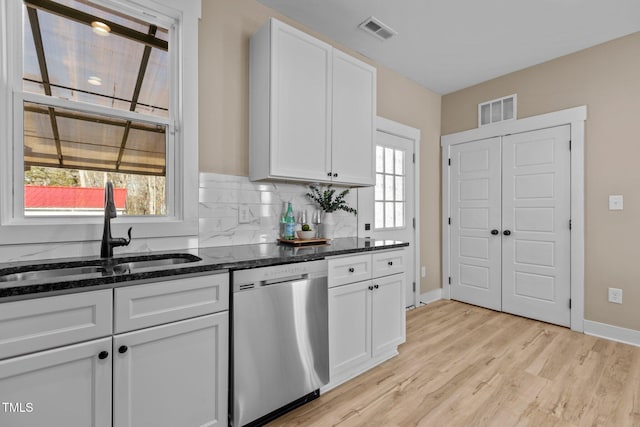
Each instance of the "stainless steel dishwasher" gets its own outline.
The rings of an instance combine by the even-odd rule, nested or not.
[[[232,373],[230,419],[232,426],[261,425],[292,409],[318,397],[320,387],[329,382],[327,261],[321,260],[237,271],[232,273],[233,292],[232,299]]]

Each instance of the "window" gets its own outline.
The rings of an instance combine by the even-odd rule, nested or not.
[[[174,109],[169,100],[169,29],[110,9],[75,0],[37,1],[25,0],[23,4],[23,61],[22,82],[23,115],[24,215],[101,214],[102,199],[93,195],[109,180],[125,195],[123,215],[166,215],[166,149],[169,135],[167,131]],[[53,98],[60,101],[60,106],[50,103]],[[98,111],[94,106],[104,107]]]
[[[0,0],[1,9],[0,51],[7,74],[0,84],[1,155],[7,154],[0,177],[1,237],[7,234],[6,226],[92,225],[84,230],[93,237],[102,212],[104,183],[107,179],[115,183],[118,214],[127,217],[131,225],[138,224],[138,236],[150,237],[197,234],[197,142],[197,22],[200,12],[200,1],[144,0],[95,1],[85,0],[25,0],[21,2]],[[64,237],[52,237],[56,233],[48,233],[49,237],[26,239],[33,241],[64,241]],[[149,227],[170,222],[176,227]],[[9,242],[24,243],[21,239],[9,238]]]
[[[404,228],[405,192],[405,152],[397,149],[380,146],[376,146],[376,183],[374,192],[375,206],[374,218],[375,230]]]

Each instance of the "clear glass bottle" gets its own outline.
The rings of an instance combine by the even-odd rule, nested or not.
[[[284,235],[284,239],[291,240],[295,239],[295,217],[293,212],[292,203],[288,202],[287,212],[285,216]]]
[[[286,220],[287,206],[287,202],[283,202],[283,205],[280,217],[279,228],[279,232],[278,237],[284,239],[285,237],[285,226]]]

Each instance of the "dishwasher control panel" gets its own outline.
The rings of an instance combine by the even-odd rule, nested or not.
[[[252,289],[258,286],[270,284],[285,281],[297,280],[312,277],[326,276],[328,271],[328,264],[326,260],[318,260],[313,261],[285,264],[281,265],[242,270],[234,271],[232,273],[233,292],[237,292]]]

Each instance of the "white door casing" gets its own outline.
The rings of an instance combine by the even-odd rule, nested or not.
[[[557,127],[510,135],[503,137],[502,234],[502,311],[565,326],[570,326],[570,259],[571,255],[570,236],[570,126]],[[508,230],[511,234],[503,235]]]
[[[501,240],[500,229],[501,177],[500,173],[501,151],[500,137],[460,144],[451,148],[451,164],[450,168],[451,184],[451,298],[496,310],[501,310]]]
[[[419,245],[420,227],[419,201],[420,197],[419,180],[419,162],[420,130],[378,116],[376,123],[376,144],[394,144],[393,148],[405,151],[405,170],[404,174],[405,184],[404,192],[406,201],[404,212],[406,227],[401,229],[381,230],[375,230],[375,196],[373,187],[358,188],[358,237],[397,240],[409,242],[409,246],[405,250],[406,270],[406,306],[418,306],[420,302],[420,249]],[[370,227],[369,231],[364,227],[368,224]],[[414,282],[416,289],[414,293]]]
[[[570,320],[570,328],[581,333],[584,329],[584,127],[587,116],[586,105],[507,122],[447,135],[441,136],[442,153],[442,228],[442,272],[443,298],[449,299],[452,291],[449,283],[452,267],[451,252],[451,232],[449,228],[448,219],[451,214],[450,191],[452,183],[448,164],[451,151],[455,145],[496,137],[565,125],[569,125],[571,142],[570,163],[570,211],[571,215],[570,248],[570,293],[571,297]]]

